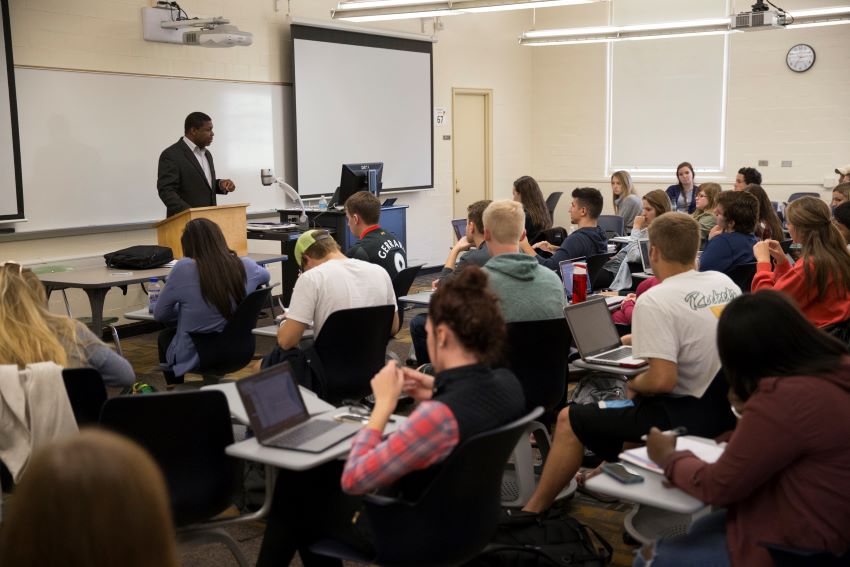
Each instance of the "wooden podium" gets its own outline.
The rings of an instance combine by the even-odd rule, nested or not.
[[[155,224],[159,246],[171,247],[175,260],[183,257],[181,238],[185,226],[189,221],[200,218],[205,218],[217,224],[221,229],[229,247],[240,256],[247,255],[247,204],[230,204],[230,205],[190,208]]]

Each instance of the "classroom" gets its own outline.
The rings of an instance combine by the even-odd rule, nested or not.
[[[258,170],[268,168],[299,190],[310,210],[334,191],[333,185],[304,188],[312,175],[302,154],[307,143],[294,118],[299,110],[293,37],[297,26],[361,32],[393,41],[413,40],[430,45],[430,178],[412,189],[386,190],[392,158],[387,151],[382,198],[394,198],[405,210],[405,266],[422,266],[411,292],[423,290],[457,259],[453,219],[474,221],[474,202],[515,200],[517,180],[531,175],[543,196],[562,191],[549,225],[573,232],[587,226],[574,209],[588,209],[588,218],[619,213],[610,189],[615,171],[627,171],[638,197],[679,184],[683,164],[691,169],[694,200],[705,182],[731,194],[742,168],[758,169],[760,186],[781,215],[783,234],[770,239],[791,245],[786,207],[801,192],[835,209],[834,190],[850,172],[850,26],[816,25],[636,41],[593,41],[561,45],[531,45],[525,34],[546,30],[622,26],[723,17],[752,10],[752,0],[592,0],[557,6],[380,21],[348,22],[330,17],[339,0],[186,0],[178,7],[192,17],[222,16],[252,36],[251,45],[214,49],[144,40],[142,11],[158,5],[155,0],[3,0],[8,10],[17,101],[20,171],[0,174],[7,186],[0,190],[0,259],[43,270],[102,266],[102,255],[131,246],[157,244],[156,223],[166,218],[166,208],[156,191],[159,154],[183,135],[184,119],[192,112],[207,113],[215,125],[215,140],[210,146],[218,176],[234,180],[236,191],[218,196],[218,205],[247,203],[249,222],[278,222],[280,209],[294,209],[298,203],[277,187],[263,187]],[[309,260],[293,241],[288,249],[278,240],[247,240],[247,251],[261,268],[241,268],[248,282],[294,284],[295,276],[280,258],[283,250],[295,250],[298,271]],[[128,313],[148,311],[149,292],[134,283],[106,292],[96,318],[125,326]],[[94,304],[82,288],[47,295],[49,312],[89,317]],[[428,301],[394,318],[414,361],[417,331],[424,333]],[[783,0],[780,7],[757,0],[769,9],[793,13],[833,7],[846,24],[843,0]],[[815,327],[832,328],[845,304],[842,298],[827,308],[798,306]],[[350,85],[351,112],[374,91],[374,98],[389,78],[365,74],[362,84]],[[770,287],[755,265],[765,261],[750,244],[746,251],[753,268],[746,285]],[[802,71],[792,68],[791,51],[801,46],[811,51],[813,64]],[[581,438],[581,429],[562,414],[547,414],[551,424]],[[276,349],[286,351],[303,339],[306,321],[295,338],[274,331]],[[639,279],[615,292],[634,305]],[[612,252],[630,247],[627,222],[619,243],[606,242]],[[18,181],[24,209],[14,214],[14,180]],[[313,133],[313,142],[330,144],[337,132]],[[595,188],[602,195],[599,212],[595,195],[572,193],[579,188]],[[732,565],[746,564],[730,539]],[[640,265],[643,253],[633,248],[627,261]],[[308,410],[327,402],[304,395]],[[727,212],[745,205],[727,200],[720,204]],[[341,160],[337,159],[326,176],[335,181]],[[302,482],[295,472],[285,471],[278,478]],[[674,197],[659,214],[679,209]],[[623,564],[622,543],[618,542],[615,564]],[[380,429],[397,427],[387,413]],[[768,263],[782,263],[764,245]],[[284,529],[288,521],[277,517],[273,529]],[[359,475],[345,467],[343,482]],[[794,244],[789,259],[797,259],[801,247]],[[509,215],[498,207],[488,215]],[[646,342],[633,347],[649,353]],[[766,564],[759,554],[752,564]]]

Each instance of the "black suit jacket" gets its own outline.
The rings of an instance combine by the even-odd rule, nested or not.
[[[159,157],[157,187],[160,198],[167,207],[167,216],[172,216],[188,208],[210,206],[216,205],[216,193],[227,193],[219,189],[219,180],[216,178],[212,155],[207,149],[205,152],[213,181],[212,188],[208,183],[202,169],[195,156],[181,137],[177,142],[163,151]]]

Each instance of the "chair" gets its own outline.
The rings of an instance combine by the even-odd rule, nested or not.
[[[319,360],[311,360],[311,365],[323,379],[322,391],[316,392],[321,398],[337,406],[344,399],[358,399],[370,393],[370,382],[373,377],[385,364],[386,350],[390,337],[394,310],[393,304],[369,307],[341,310],[331,314],[323,325],[315,343],[315,350]]]
[[[368,556],[335,540],[321,540],[310,547],[312,552],[340,559],[387,566],[397,565],[416,566],[460,565],[471,559],[489,543],[495,532],[500,512],[499,494],[502,470],[512,449],[531,422],[542,414],[542,408],[537,408],[526,416],[500,428],[473,436],[457,447],[441,467],[437,475],[417,501],[409,502],[378,495],[364,496],[364,511],[374,534],[375,554]]]
[[[771,204],[779,219],[783,226],[785,225],[785,208],[788,203],[776,201],[771,201]]]
[[[609,238],[616,236],[625,236],[625,226],[623,217],[616,215],[600,215],[597,222],[599,227],[606,231]]]
[[[587,270],[592,291],[597,291],[597,278],[602,270],[604,265],[610,260],[614,253],[604,253],[587,257],[586,261],[587,265]]]
[[[98,423],[102,407],[107,399],[107,392],[100,374],[95,368],[67,368],[62,370],[62,375],[68,398],[78,426],[93,425]]]
[[[559,191],[550,193],[550,194],[546,199],[545,203],[551,218],[554,220],[554,212],[563,192]]]
[[[747,293],[751,291],[751,286],[753,278],[756,272],[757,263],[748,263],[735,266],[728,271],[727,274],[732,281],[741,288],[742,292]]]
[[[189,333],[198,353],[200,361],[199,366],[191,371],[204,375],[204,382],[215,383],[223,376],[240,369],[249,363],[253,357],[255,349],[255,336],[250,332],[254,329],[260,311],[269,300],[270,288],[262,288],[248,294],[239,305],[222,331],[213,333]]]
[[[817,198],[821,198],[820,197],[819,193],[815,192],[797,192],[791,194],[788,198],[787,203],[790,203],[800,198],[809,196]]]
[[[561,317],[556,319],[508,323],[507,328],[508,335],[507,350],[508,365],[520,381],[525,395],[526,409],[541,407],[548,411],[555,409],[563,400],[569,376],[568,360],[572,339],[570,331],[565,319]],[[502,506],[521,507],[529,500],[537,484],[538,477],[535,473],[534,459],[528,435],[533,435],[545,462],[551,442],[545,424],[533,420],[526,429],[526,434],[520,438],[513,452],[513,463],[505,471],[502,483]],[[576,486],[572,483],[557,498],[565,498],[574,492]],[[544,336],[548,346],[544,349],[539,349],[540,338]]]
[[[423,265],[410,266],[398,273],[392,282],[395,296],[397,300],[401,297],[407,295],[419,271]],[[399,329],[404,321],[404,310],[400,301],[397,305],[399,321]]]
[[[545,241],[557,246],[560,246],[567,237],[567,230],[562,227],[554,227],[552,228],[541,231],[534,240],[533,244],[537,242]]]
[[[850,551],[846,552],[840,556],[833,555],[832,553],[820,551],[813,551],[790,548],[771,544],[761,544],[767,548],[776,567],[832,567],[847,566],[850,562]]]
[[[268,512],[274,481],[268,473],[266,481],[267,501],[259,511],[253,514],[218,520],[211,520],[230,507],[241,464],[225,454],[225,448],[234,442],[230,413],[225,395],[219,390],[200,390],[115,397],[110,399],[104,404],[100,419],[102,426],[131,438],[147,450],[162,470],[169,491],[171,506],[178,537],[181,543],[201,543],[218,542],[226,545],[241,566],[247,567],[248,563],[235,541],[219,526],[259,519]]]

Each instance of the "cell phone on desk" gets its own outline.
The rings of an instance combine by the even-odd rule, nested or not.
[[[643,482],[644,480],[643,476],[629,472],[623,465],[612,463],[603,463],[602,468],[603,472],[618,481],[624,484],[635,484]]]

